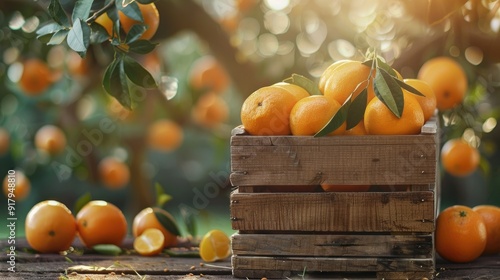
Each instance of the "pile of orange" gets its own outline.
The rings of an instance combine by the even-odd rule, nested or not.
[[[127,222],[121,210],[114,205],[106,201],[96,200],[88,202],[78,213],[75,218],[69,209],[63,203],[53,200],[48,200],[37,203],[28,213],[25,222],[25,236],[31,248],[41,253],[55,253],[69,249],[77,235],[85,246],[91,248],[96,245],[105,244],[121,245],[127,233]]]
[[[473,208],[461,205],[454,205],[443,210],[439,215],[436,222],[435,241],[436,251],[442,258],[451,262],[464,263],[473,261],[482,255],[491,255],[500,253],[500,207],[489,205],[480,205]]]
[[[383,102],[376,97],[373,80],[377,71],[359,61],[343,60],[334,63],[324,71],[319,80],[318,87],[320,95],[312,95],[299,86],[292,84],[281,83],[257,89],[243,103],[241,113],[241,121],[248,133],[254,135],[286,135],[290,134],[299,136],[314,135],[322,129],[339,110],[348,99],[354,100],[365,88],[367,92],[366,97],[367,106],[361,122],[353,128],[346,131],[345,123],[328,135],[343,135],[384,134],[388,135],[407,134],[419,134],[424,123],[435,114],[436,105],[436,99],[433,89],[424,81],[420,79],[408,79],[403,81],[420,92],[425,96],[419,96],[403,89],[404,107],[401,117],[395,116]],[[401,75],[395,70],[395,79],[402,79]]]

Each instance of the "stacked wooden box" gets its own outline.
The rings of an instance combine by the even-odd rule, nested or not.
[[[237,187],[230,196],[232,228],[239,231],[232,238],[232,267],[234,276],[244,278],[284,278],[307,272],[324,272],[344,274],[373,273],[378,279],[412,279],[433,278],[435,266],[434,233],[439,194],[437,163],[439,146],[439,135],[437,123],[435,117],[424,125],[420,135],[376,136],[378,135],[313,137],[281,136],[248,136],[242,127],[234,128],[231,140],[231,184]],[[360,192],[325,192],[320,191],[300,192],[279,192],[289,189],[294,185],[316,185],[320,184],[357,185],[371,185],[371,190]]]

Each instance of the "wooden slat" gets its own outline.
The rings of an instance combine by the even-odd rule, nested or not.
[[[436,143],[416,143],[403,144],[363,145],[357,146],[350,142],[343,142],[336,145],[285,145],[231,146],[231,170],[230,179],[233,186],[264,185],[315,185],[323,183],[330,184],[361,184],[384,185],[420,184],[428,184],[435,183],[436,175]]]
[[[236,230],[259,231],[285,231],[350,232],[432,232],[434,228],[434,192],[383,192],[309,193],[240,193],[236,190],[231,194],[230,203],[232,226]]]
[[[305,269],[309,271],[334,272],[398,272],[413,271],[428,272],[434,270],[434,260],[429,258],[377,258],[373,257],[357,258],[312,257],[308,258],[290,257],[268,257],[244,256],[232,255],[233,276],[238,276],[237,270],[247,270],[257,269],[259,270],[301,272]],[[246,277],[244,274],[240,276]]]
[[[432,234],[420,235],[393,235],[389,234],[381,235],[343,234],[235,234],[232,237],[232,246],[233,254],[243,256],[290,256],[339,257],[363,257],[367,256],[374,257],[420,257],[429,258],[433,257]]]

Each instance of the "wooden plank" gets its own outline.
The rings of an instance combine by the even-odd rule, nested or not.
[[[243,256],[303,256],[326,257],[363,257],[367,256],[376,257],[417,257],[432,258],[433,247],[432,234],[418,235],[393,235],[389,234],[381,235],[347,234],[235,234],[231,237],[233,254]]]
[[[355,193],[351,192],[341,193],[240,193],[236,190],[231,194],[230,207],[232,226],[234,230],[263,231],[283,231],[354,232],[432,232],[434,228],[434,192],[363,192]]]
[[[233,271],[233,275],[237,275],[235,272],[239,270],[250,270],[255,269],[273,271],[280,271],[301,272],[305,269],[309,271],[334,272],[408,272],[406,271],[427,272],[434,271],[434,260],[429,258],[378,258],[374,257],[356,258],[315,257],[306,258],[294,257],[271,257],[249,256],[243,256],[233,255],[232,259]]]
[[[416,280],[433,279],[434,277],[434,271],[427,271],[425,272],[378,272],[376,276],[377,276],[377,279],[386,280],[399,280],[403,279],[408,280]]]
[[[328,184],[357,185],[355,184],[386,185],[425,184],[435,183],[436,175],[436,143],[428,144],[419,143],[405,144],[394,144],[371,146],[363,145],[359,146],[342,144],[344,145],[313,146],[277,145],[265,146],[231,146],[231,170],[230,179],[233,186],[266,185],[316,185],[324,183]]]

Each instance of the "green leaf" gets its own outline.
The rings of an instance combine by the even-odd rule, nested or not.
[[[134,24],[129,31],[126,36],[125,42],[127,43],[131,43],[138,40],[147,29],[147,26],[143,24]]]
[[[181,258],[200,258],[199,252],[198,250],[194,251],[189,251],[169,249],[165,249],[164,252],[168,255],[172,257]]]
[[[155,183],[156,197],[156,206],[159,207],[163,207],[166,203],[172,199],[172,196],[169,195],[165,193],[163,187],[157,182]]]
[[[108,40],[110,35],[109,35],[104,27],[99,24],[92,22],[90,25],[91,30],[90,41],[91,44],[99,44],[104,42]]]
[[[413,94],[421,96],[426,96],[420,92],[416,89],[403,81],[399,80],[396,80],[396,81],[400,86],[402,88]]]
[[[98,253],[103,255],[107,255],[116,256],[122,253],[122,249],[119,247],[113,244],[99,244],[93,246],[92,249],[93,250]]]
[[[354,127],[364,118],[364,114],[366,109],[368,91],[365,87],[357,97],[353,99],[351,104],[349,107],[347,115],[346,124],[346,129],[350,129]]]
[[[68,29],[71,25],[68,17],[60,3],[59,0],[51,0],[50,5],[49,3],[48,10],[49,14],[53,20],[57,23],[62,26],[68,27]]]
[[[93,2],[93,0],[77,0],[74,7],[72,15],[72,21],[74,22],[78,20],[81,20],[86,21],[89,16],[90,12]]]
[[[88,192],[78,198],[74,205],[73,210],[73,214],[76,215],[77,215],[80,210],[89,202],[92,200],[92,197],[90,193]]]
[[[140,22],[144,22],[143,18],[138,5],[135,1],[125,6],[122,5],[123,0],[116,0],[116,7],[121,11],[128,17],[135,20]]]
[[[384,70],[388,73],[393,77],[397,77],[397,75],[395,71],[391,66],[386,63],[381,59],[378,56],[376,63],[377,61],[377,68],[380,69],[380,68]]]
[[[107,93],[114,97],[119,101],[121,105],[130,110],[131,110],[131,101],[128,86],[124,87],[123,85],[127,82],[126,76],[124,82],[122,79],[124,74],[123,65],[123,55],[118,53],[112,62],[107,68],[104,75],[103,80],[103,86]]]
[[[65,28],[57,23],[54,22],[41,26],[36,32],[37,36],[37,38],[48,35],[53,34]]]
[[[297,74],[292,74],[292,76],[284,80],[284,82],[285,82],[297,85],[303,88],[311,95],[322,95],[322,94],[319,89],[318,85],[311,80],[304,76]]]
[[[314,137],[320,137],[325,136],[332,132],[338,128],[345,122],[347,118],[347,114],[352,103],[350,97],[341,107],[339,110],[330,120],[319,132],[314,135]]]
[[[73,27],[68,33],[67,40],[68,46],[72,49],[77,52],[86,52],[90,42],[90,28],[83,20],[79,19],[74,22]]]
[[[163,227],[168,231],[173,234],[177,236],[180,236],[180,232],[177,224],[173,218],[172,216],[163,214],[161,210],[162,209],[154,208],[153,207],[153,211],[156,217]]]
[[[51,39],[46,43],[49,45],[58,45],[62,43],[66,38],[69,32],[69,30],[65,29],[61,29],[52,35]]]
[[[157,0],[137,0],[135,1],[141,4],[149,4],[154,2]]]
[[[389,109],[396,117],[400,118],[402,114],[404,105],[403,94],[402,89],[396,81],[397,79],[387,73],[384,69],[378,68],[374,81],[375,94]]]
[[[149,53],[155,49],[158,44],[156,43],[152,43],[148,40],[138,40],[128,44],[129,48],[129,51],[132,52],[140,54],[145,54]]]
[[[156,88],[157,86],[156,82],[152,75],[143,67],[137,62],[129,56],[125,56],[123,60],[125,72],[127,77],[135,84],[145,88]]]

